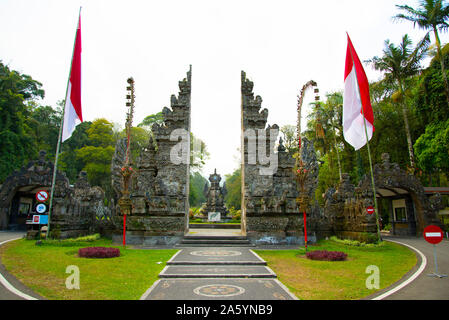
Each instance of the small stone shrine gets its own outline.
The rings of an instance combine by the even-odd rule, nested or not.
[[[224,221],[232,219],[226,216],[229,212],[224,204],[224,199],[227,193],[226,187],[225,183],[222,188],[220,185],[221,177],[215,169],[214,174],[210,175],[209,180],[211,184],[206,183],[204,190],[204,194],[207,199],[207,201],[202,211],[204,218],[210,221]]]

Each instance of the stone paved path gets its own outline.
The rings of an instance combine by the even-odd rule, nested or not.
[[[266,262],[248,248],[230,248],[196,247],[182,249],[169,260],[166,267],[159,275],[160,279],[142,296],[141,300],[293,300],[297,299],[277,278],[273,271],[266,266]]]

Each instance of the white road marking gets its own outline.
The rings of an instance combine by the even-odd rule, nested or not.
[[[26,300],[39,300],[22,292],[17,289],[13,286],[5,279],[1,273],[0,274],[0,283],[8,290],[14,294]],[[15,238],[17,239],[13,239],[1,242],[0,245],[0,246],[8,242],[17,240],[23,238]]]
[[[417,278],[424,270],[427,264],[427,260],[423,253],[417,249],[407,244],[396,241],[390,240],[385,240],[387,241],[403,245],[410,248],[419,254],[421,258],[422,259],[421,264],[417,271],[409,278],[405,281],[400,284],[396,287],[390,290],[379,296],[372,299],[373,300],[381,300],[391,295],[400,290],[409,284]]]

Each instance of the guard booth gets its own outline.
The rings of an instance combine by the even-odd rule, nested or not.
[[[400,188],[392,188],[390,189],[382,188],[377,189],[377,196],[379,198],[379,204],[382,206],[381,211],[388,211],[388,223],[391,225],[391,234],[405,236],[415,236],[417,232],[417,226],[415,209],[413,201],[408,191]],[[385,225],[387,221],[383,221]],[[381,201],[382,198],[385,201]]]

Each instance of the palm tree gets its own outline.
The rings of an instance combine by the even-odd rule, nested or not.
[[[375,57],[367,62],[372,63],[374,69],[385,72],[383,81],[386,85],[395,86],[399,93],[399,98],[395,101],[399,102],[402,109],[403,117],[408,145],[411,167],[414,172],[415,168],[415,159],[407,114],[407,107],[405,99],[406,81],[409,78],[419,73],[421,69],[420,61],[425,57],[430,41],[428,33],[417,45],[415,49],[411,50],[412,42],[406,33],[402,39],[402,43],[398,46],[396,46],[388,40],[385,41],[385,47],[383,51],[383,58]]]
[[[433,31],[435,38],[439,60],[440,60],[442,74],[444,79],[446,96],[449,104],[449,84],[445,70],[444,61],[441,48],[441,44],[438,31],[446,31],[449,29],[449,25],[447,22],[449,18],[449,5],[443,0],[421,0],[419,8],[415,9],[406,5],[395,5],[399,9],[405,11],[405,14],[399,14],[392,18],[396,20],[405,20],[413,22],[414,26],[418,25],[419,28],[430,31],[426,35]]]

